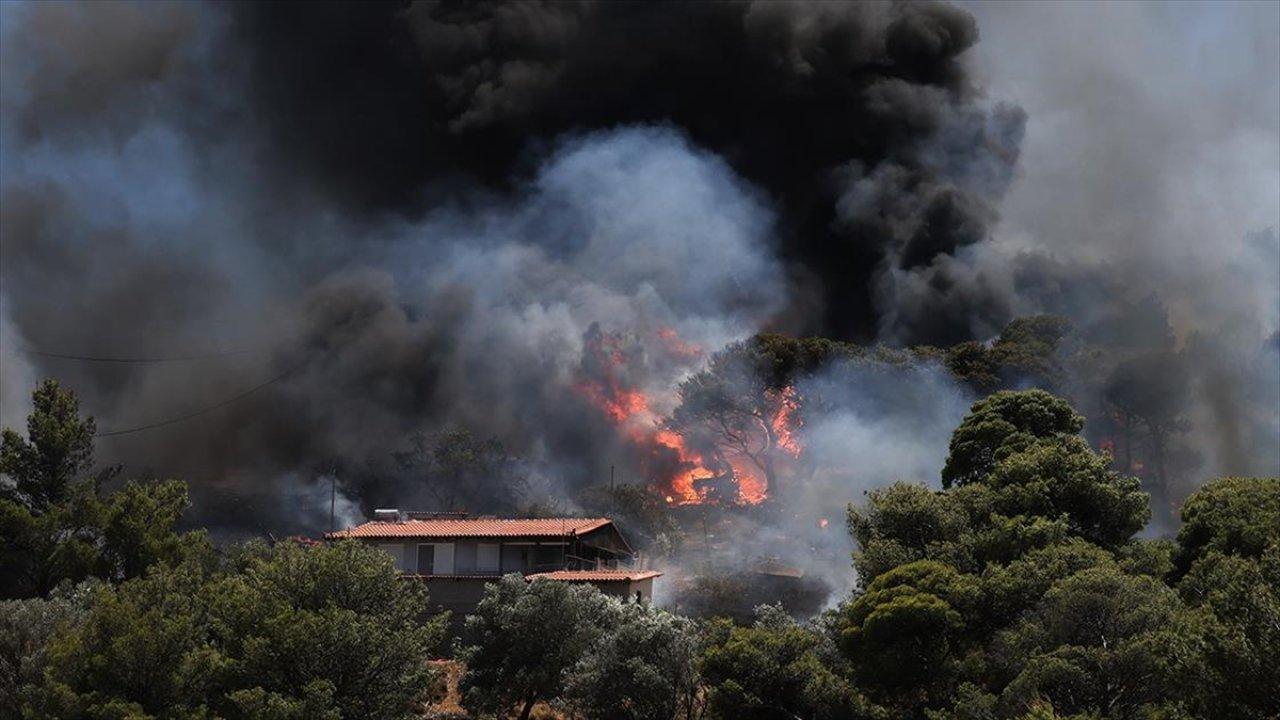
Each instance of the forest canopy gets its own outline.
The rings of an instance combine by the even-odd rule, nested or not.
[[[778,607],[761,606],[753,621],[699,620],[603,596],[593,588],[509,576],[492,585],[453,649],[445,643],[447,616],[430,612],[425,585],[400,579],[386,553],[348,541],[329,545],[291,540],[214,547],[205,533],[177,531],[186,498],[182,482],[119,482],[92,467],[91,419],[81,418],[75,394],[48,380],[37,389],[28,435],[4,431],[1,568],[7,600],[0,603],[0,705],[7,716],[37,718],[412,718],[428,713],[442,686],[432,659],[453,655],[464,668],[459,684],[465,707],[479,716],[529,716],[536,705],[577,717],[654,719],[915,718],[1258,718],[1280,713],[1280,670],[1272,660],[1280,646],[1280,478],[1213,479],[1186,500],[1176,540],[1138,538],[1150,511],[1139,483],[1082,440],[1080,418],[1064,400],[1038,390],[997,392],[976,402],[951,439],[952,480],[939,490],[908,482],[885,486],[847,509],[857,586],[837,607],[799,622]]]

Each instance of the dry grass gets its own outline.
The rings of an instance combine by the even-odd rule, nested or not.
[[[444,697],[437,702],[429,704],[424,710],[423,717],[428,720],[469,720],[470,716],[461,705],[461,696],[458,690],[458,683],[464,668],[461,662],[450,660],[437,660],[429,662],[433,667],[443,673],[445,690]],[[565,716],[545,703],[537,703],[531,713],[531,720],[565,720]]]

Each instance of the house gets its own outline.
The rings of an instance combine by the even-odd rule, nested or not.
[[[609,518],[547,518],[525,519],[468,516],[460,513],[409,513],[403,517],[397,510],[378,510],[373,521],[325,535],[329,539],[355,539],[382,548],[394,558],[397,568],[408,577],[420,578],[428,584],[433,605],[451,611],[457,624],[482,600],[485,585],[507,573],[521,573],[526,579],[590,583],[608,595],[648,602],[652,598],[653,580],[662,573],[641,568],[641,561]]]

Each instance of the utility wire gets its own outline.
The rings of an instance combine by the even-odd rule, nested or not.
[[[175,424],[204,415],[237,402],[281,380],[301,368],[301,364],[283,372],[235,396],[210,406],[182,415],[164,420],[132,428],[99,432],[93,437],[109,437],[134,433]]]
[[[246,349],[235,349],[202,354],[167,356],[110,357],[81,355],[46,351],[28,348],[17,348],[19,349],[5,351],[16,354],[24,354],[41,357],[89,362],[106,363],[157,363],[180,362],[213,359],[245,353]]]

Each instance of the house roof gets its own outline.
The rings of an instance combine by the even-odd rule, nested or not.
[[[638,581],[658,577],[663,574],[658,571],[627,571],[605,570],[559,570],[550,572],[539,573],[528,575],[526,579],[545,579],[572,582]]]
[[[545,538],[562,538],[582,535],[612,524],[608,518],[548,518],[526,519],[491,518],[441,518],[437,519],[395,521],[371,521],[348,529],[325,534],[330,539],[354,538],[367,539],[400,538],[490,538],[530,537]]]

